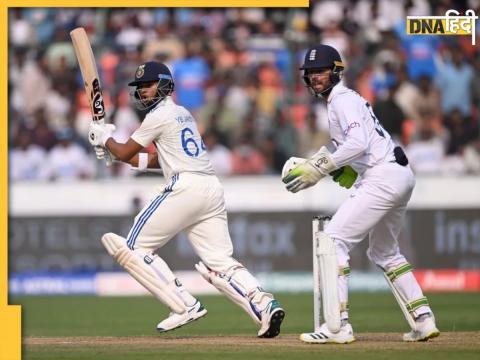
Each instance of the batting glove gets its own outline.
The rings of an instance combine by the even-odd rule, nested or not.
[[[334,163],[330,153],[325,147],[322,147],[316,154],[306,161],[293,168],[282,180],[286,185],[287,190],[294,193],[310,187],[316,184],[321,179],[337,168],[336,164]]]
[[[342,187],[349,189],[352,187],[356,180],[358,176],[358,174],[351,166],[347,165],[345,166],[340,168],[330,173],[331,176],[333,176],[333,180],[338,183]]]
[[[115,159],[111,152],[106,148],[99,146],[94,146],[94,150],[96,155],[96,158],[100,160],[105,159],[109,160],[107,159],[113,160]]]
[[[90,124],[88,136],[90,144],[95,147],[95,146],[99,146],[104,147],[106,142],[112,135],[116,128],[113,124],[98,124],[92,121]]]

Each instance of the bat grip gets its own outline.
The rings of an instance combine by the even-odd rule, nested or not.
[[[107,148],[106,150],[105,159],[106,166],[109,167],[111,166],[113,162],[110,152],[109,152]]]

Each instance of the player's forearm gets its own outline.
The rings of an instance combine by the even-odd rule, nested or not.
[[[137,168],[139,167],[140,163],[140,156],[147,156],[147,168],[152,169],[156,169],[160,168],[160,165],[158,161],[158,155],[156,154],[144,153],[139,153],[135,155],[127,162],[127,163],[131,165],[132,167]]]
[[[110,137],[105,143],[105,145],[110,152],[116,159],[126,163],[129,163],[130,160],[143,149],[143,146],[130,139],[125,144],[115,141],[113,137]]]
[[[135,154],[128,150],[125,146],[125,144],[120,143],[116,142],[113,138],[111,138],[106,141],[105,145],[112,155],[117,159],[123,162],[124,162],[128,163],[129,161]]]

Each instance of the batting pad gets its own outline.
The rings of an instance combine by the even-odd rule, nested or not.
[[[103,235],[101,241],[108,252],[122,267],[126,269],[129,274],[149,291],[160,301],[176,313],[181,314],[187,310],[185,305],[181,299],[173,293],[166,283],[161,280],[151,268],[147,261],[148,256],[141,258],[126,246],[126,239],[113,233],[108,233]]]
[[[225,295],[232,301],[244,309],[257,325],[261,325],[261,319],[260,310],[248,299],[248,295],[244,286],[234,279],[235,273],[231,276],[211,270],[206,265],[200,262],[194,266],[200,274],[219,291]]]
[[[340,331],[341,324],[340,313],[340,306],[338,290],[338,276],[339,272],[338,267],[338,262],[334,242],[330,236],[323,232],[317,233],[318,239],[318,244],[317,253],[319,264],[320,290],[322,295],[323,315],[328,328],[332,333],[336,333]]]

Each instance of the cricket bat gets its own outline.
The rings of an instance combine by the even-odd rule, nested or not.
[[[103,123],[105,122],[105,107],[97,68],[94,56],[90,42],[84,28],[78,27],[70,32],[70,34],[83,79],[85,89],[89,102],[92,115],[92,119],[94,122]],[[106,154],[106,165],[109,166],[112,164],[112,159],[107,149]]]

